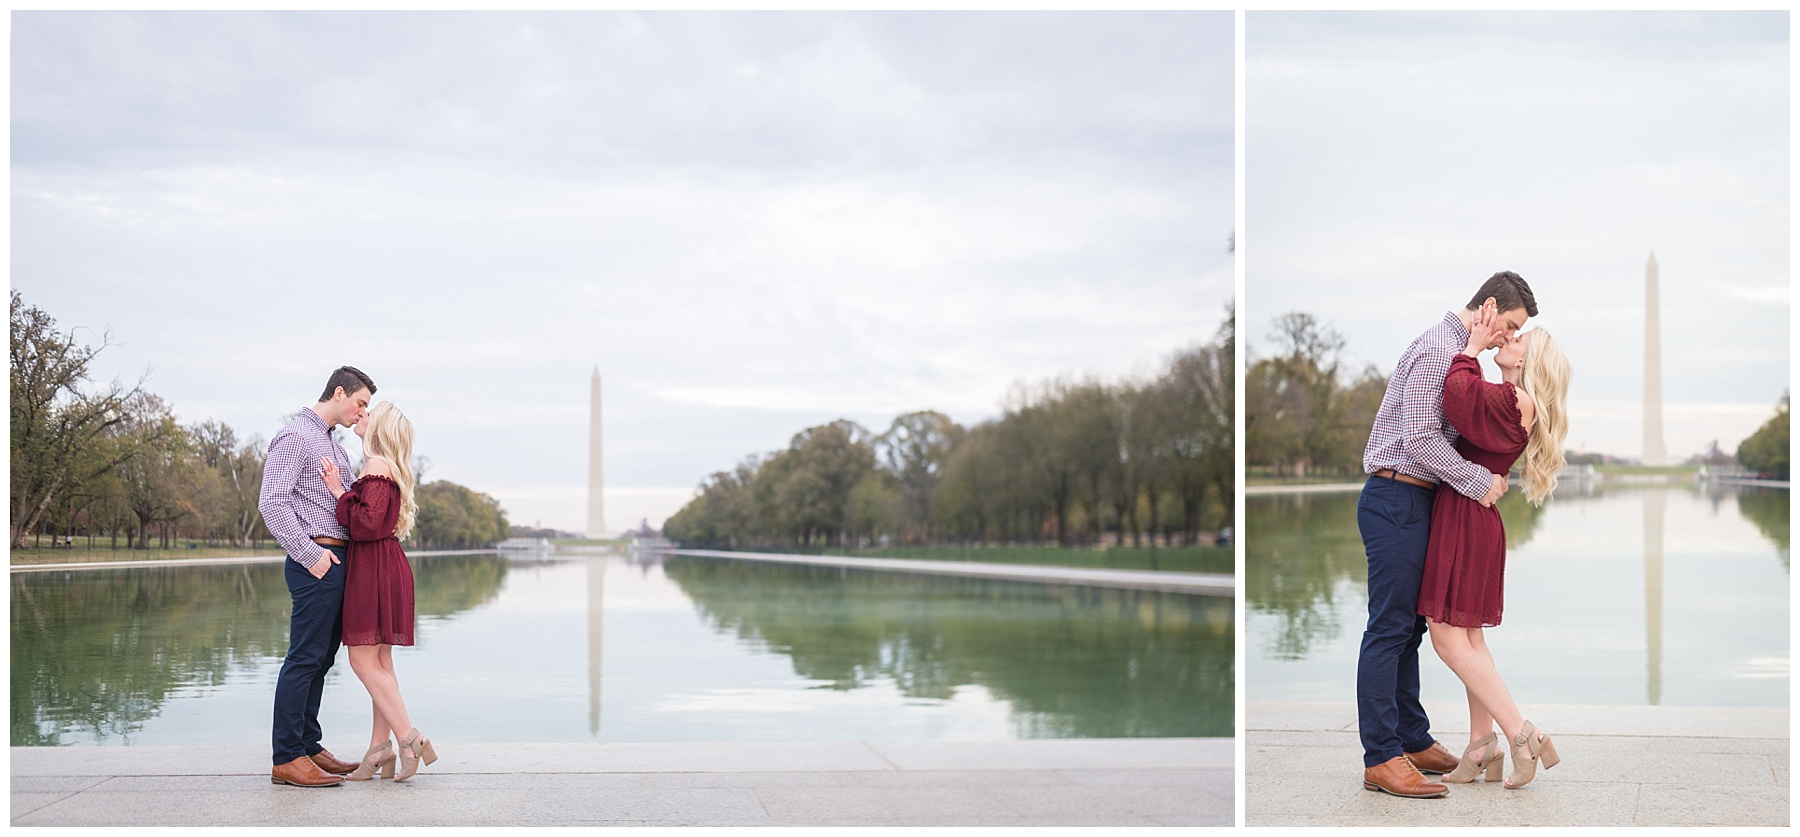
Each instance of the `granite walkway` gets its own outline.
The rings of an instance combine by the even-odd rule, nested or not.
[[[1235,595],[1236,579],[1234,575],[1190,572],[1097,569],[998,563],[762,553],[679,549],[671,551],[676,555],[886,571],[1109,587],[1227,596]]]
[[[878,742],[525,744],[513,745],[437,743],[441,759],[405,784],[377,780],[316,789],[274,786],[268,780],[266,746],[11,748],[11,824],[15,826],[258,826],[306,824],[330,826],[440,825],[945,826],[1230,826],[1234,820],[1234,740],[1220,739],[1035,740],[990,742]],[[354,749],[346,744],[333,751],[346,756]]]
[[[1420,801],[1363,790],[1355,707],[1350,703],[1252,702],[1245,707],[1245,824],[1250,826],[1529,825],[1554,826],[1654,825],[1785,826],[1789,824],[1789,717],[1788,708],[1596,706],[1527,706],[1527,716],[1553,736],[1563,762],[1518,791],[1483,782],[1452,786],[1448,796]],[[1468,723],[1465,704],[1426,702],[1440,741],[1457,754],[1467,745]]]

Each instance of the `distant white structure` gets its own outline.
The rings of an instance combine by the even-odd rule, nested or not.
[[[517,537],[507,539],[497,544],[496,548],[500,555],[512,561],[542,562],[551,560],[555,552],[554,546],[545,538],[531,538]]]
[[[1644,397],[1643,464],[1655,466],[1668,464],[1663,432],[1663,404],[1660,350],[1659,268],[1652,250],[1646,266],[1646,300]]]
[[[590,538],[607,538],[607,529],[604,517],[603,484],[602,409],[601,378],[596,365],[591,378],[588,495],[586,535]]]

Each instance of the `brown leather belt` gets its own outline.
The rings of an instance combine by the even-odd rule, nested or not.
[[[344,539],[322,536],[315,536],[310,539],[315,543],[324,546],[329,546],[346,547],[347,543]]]
[[[1437,484],[1389,469],[1381,469],[1373,472],[1373,476],[1391,479],[1426,488],[1436,489]]]

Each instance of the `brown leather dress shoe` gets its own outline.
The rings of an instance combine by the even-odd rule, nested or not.
[[[328,750],[322,749],[320,752],[309,757],[318,767],[330,774],[343,775],[348,774],[356,769],[356,765],[336,759]]]
[[[339,785],[344,781],[343,777],[326,772],[307,757],[303,756],[284,764],[273,767],[271,775],[272,784],[284,784],[305,787],[322,787]]]
[[[1427,780],[1406,756],[1398,756],[1379,765],[1365,769],[1364,785],[1366,790],[1377,790],[1393,795],[1410,798],[1423,798],[1440,797],[1447,794],[1449,789],[1446,785]]]
[[[1455,770],[1459,763],[1459,759],[1440,743],[1435,741],[1429,749],[1416,753],[1407,753],[1406,757],[1420,772],[1442,774]]]

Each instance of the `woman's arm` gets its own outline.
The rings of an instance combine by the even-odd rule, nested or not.
[[[1454,357],[1444,385],[1444,416],[1461,436],[1484,450],[1501,451],[1515,445],[1518,440],[1511,429],[1517,427],[1517,419],[1512,413],[1517,403],[1512,395],[1505,391],[1505,385],[1488,383],[1483,377],[1479,362],[1474,356],[1464,353]]]
[[[392,524],[388,522],[390,507],[396,496],[392,483],[386,480],[362,481],[339,497],[335,512],[336,519],[349,530],[350,539],[358,541],[373,541],[388,537],[393,533]]]
[[[1396,370],[1395,375],[1402,376],[1401,397],[1402,442],[1412,463],[1426,470],[1424,476],[1434,475],[1460,493],[1487,505],[1498,498],[1492,472],[1464,458],[1455,450],[1443,429],[1444,419],[1444,380],[1455,356],[1448,346],[1425,346],[1411,366]]]

